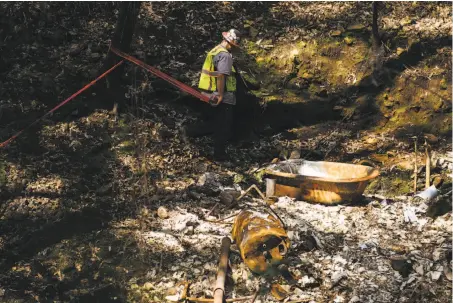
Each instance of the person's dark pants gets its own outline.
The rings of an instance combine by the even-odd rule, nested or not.
[[[211,110],[212,115],[209,121],[186,127],[186,134],[191,137],[199,137],[213,134],[214,144],[214,157],[224,157],[226,154],[226,149],[228,141],[230,138],[232,129],[234,105],[224,103],[220,103],[217,107],[212,107]]]
[[[222,102],[216,109],[216,114],[215,116],[217,121],[214,125],[215,129],[214,130],[214,157],[222,157],[226,156],[226,149],[228,141],[230,138],[232,129],[233,115],[234,105],[227,104]]]

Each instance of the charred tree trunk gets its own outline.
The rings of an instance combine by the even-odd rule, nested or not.
[[[373,17],[372,24],[373,47],[373,48],[376,52],[379,48],[381,43],[380,35],[379,34],[378,21],[379,15],[378,17],[379,3],[375,1],[372,4]]]
[[[129,52],[136,24],[138,19],[138,15],[140,10],[141,2],[121,2],[118,19],[113,37],[111,41],[112,46],[125,52]],[[116,114],[118,107],[122,105],[124,95],[119,92],[121,81],[120,81],[124,71],[124,63],[107,76],[106,92],[105,96],[108,101],[113,100],[113,110]],[[110,51],[103,65],[103,70],[106,70],[121,60],[122,59]]]
[[[379,80],[381,73],[383,64],[384,48],[382,44],[381,39],[379,32],[378,22],[379,16],[379,2],[373,0],[372,5],[372,12],[373,10],[372,19],[372,38],[371,61],[372,73],[371,78],[372,82],[376,87],[379,86]]]

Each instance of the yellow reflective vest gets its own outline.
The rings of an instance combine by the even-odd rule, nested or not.
[[[222,74],[215,71],[214,64],[214,57],[221,52],[228,52],[222,45],[218,45],[209,52],[207,56],[203,65],[198,87],[201,89],[212,92],[217,91],[217,77]],[[236,92],[236,79],[235,75],[236,71],[233,65],[231,75],[226,77],[226,84],[225,91],[232,92]]]

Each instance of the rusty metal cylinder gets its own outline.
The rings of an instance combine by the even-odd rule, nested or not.
[[[278,274],[278,265],[281,264],[290,247],[290,242],[282,221],[274,215],[265,211],[260,211],[244,210],[237,215],[234,223],[232,233],[232,237],[239,249],[242,258],[244,262],[254,273],[269,276],[273,276]]]

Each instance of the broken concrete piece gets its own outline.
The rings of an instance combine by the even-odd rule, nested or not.
[[[171,302],[178,302],[180,298],[180,296],[178,295],[169,295],[171,296],[166,296],[165,299]]]
[[[414,223],[418,221],[417,217],[415,213],[415,208],[410,206],[408,207],[406,207],[403,211],[404,217],[404,221],[410,223]]]
[[[424,274],[423,264],[422,266],[421,264],[415,267],[415,272],[421,276],[425,275]]]
[[[436,281],[439,280],[440,277],[442,273],[442,271],[432,271],[434,272],[430,272],[430,276],[432,281]]]

